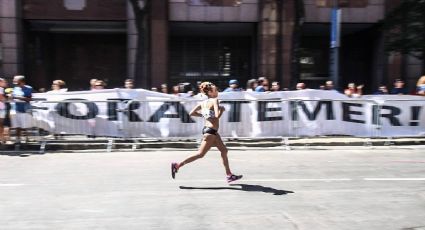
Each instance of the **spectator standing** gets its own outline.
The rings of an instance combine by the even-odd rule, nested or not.
[[[256,92],[265,92],[269,90],[269,82],[267,78],[265,77],[260,77],[258,80],[258,85],[255,89]]]
[[[134,80],[132,79],[126,79],[124,83],[124,88],[127,89],[133,89],[134,87]]]
[[[416,91],[418,95],[420,95],[425,96],[425,75],[423,76],[421,76],[418,81],[416,85],[417,87],[417,91]]]
[[[102,90],[105,89],[106,85],[106,84],[103,80],[93,79],[91,80],[95,80],[92,86],[92,91]],[[89,119],[88,121],[87,119],[88,125],[90,128],[91,132],[93,132],[93,134],[91,135],[87,135],[88,138],[96,138],[95,131],[94,132],[96,125],[96,119]],[[90,83],[92,83],[91,81]]]
[[[404,95],[408,94],[408,90],[404,87],[405,85],[404,81],[400,79],[397,79],[395,80],[393,85],[394,85],[393,89],[390,92],[390,94],[399,95]]]
[[[13,100],[14,104],[14,109],[16,113],[11,117],[12,125],[13,128],[16,128],[16,139],[18,144],[21,139],[21,134],[23,129],[30,128],[31,124],[29,121],[29,116],[28,112],[30,111],[30,101],[32,100],[32,96],[33,88],[30,86],[25,84],[25,77],[21,75],[16,75],[13,79],[14,88],[11,96]]]
[[[94,84],[94,88],[91,90],[99,90],[104,89],[106,85],[104,81],[102,80],[96,80]]]
[[[7,82],[4,78],[0,78],[0,143],[3,144],[6,142],[4,135],[4,120],[6,117],[7,112],[6,103],[6,99],[7,99],[6,95],[5,90],[7,86]]]
[[[361,97],[359,96],[363,95],[363,85],[356,86],[356,84],[354,83],[349,83],[344,91],[344,94],[349,97]]]
[[[301,82],[300,82],[296,84],[296,90],[302,90],[306,89],[306,87],[305,83]]]
[[[333,81],[326,81],[325,84],[325,90],[335,90],[336,92]]]
[[[376,95],[384,95],[389,94],[387,87],[385,85],[381,85],[377,88],[379,89],[373,94]]]
[[[68,89],[66,87],[66,83],[62,80],[54,80],[52,83],[51,89],[53,90],[49,91],[47,92],[67,92]]]
[[[99,80],[94,78],[90,80],[90,90],[94,90],[95,88],[96,81],[97,81]]]
[[[10,134],[11,120],[10,116],[12,109],[11,101],[8,99],[10,98],[13,91],[13,88],[8,87],[8,83],[5,79],[5,82],[4,82],[6,86],[4,89],[4,94],[5,92],[6,101],[4,102],[6,107],[6,115],[3,121],[3,125],[5,138],[7,140],[11,139],[10,138]]]
[[[247,85],[245,86],[247,86],[246,90],[247,92],[251,92],[255,91],[256,87],[258,86],[257,81],[256,79],[251,79],[247,81]]]
[[[280,91],[280,85],[278,81],[273,81],[271,87],[271,91],[276,92],[276,91]]]
[[[167,94],[168,94],[168,85],[164,83],[165,84],[161,84],[161,92]]]
[[[233,79],[229,81],[229,87],[224,90],[223,92],[241,92],[242,90],[243,89],[239,88],[239,82],[237,80]]]
[[[176,96],[180,96],[180,87],[178,85],[174,85],[172,88],[172,94]]]

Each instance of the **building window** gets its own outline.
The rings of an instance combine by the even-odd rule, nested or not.
[[[189,36],[185,37],[177,36],[170,39],[170,51],[169,55],[170,71],[170,83],[175,84],[182,82],[189,82],[195,85],[197,81],[203,81],[208,80],[213,82],[223,89],[228,86],[228,80],[233,79],[237,79],[244,82],[250,74],[251,64],[251,41],[250,37],[197,37]]]
[[[188,0],[188,4],[190,5],[199,6],[228,6],[226,7],[233,6],[238,6],[242,4],[242,0]]]
[[[307,48],[301,48],[300,50],[298,63],[300,72],[300,80],[305,81],[322,81],[328,79],[328,61],[327,57],[326,50],[321,49]]]
[[[79,11],[83,10],[86,6],[86,0],[64,0],[64,7],[68,10],[75,10]]]
[[[336,1],[337,3],[338,1],[339,7],[356,8],[363,8],[368,6],[368,0],[316,0],[316,5],[319,7],[333,7]]]

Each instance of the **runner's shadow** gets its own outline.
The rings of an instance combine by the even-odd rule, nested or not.
[[[271,193],[274,195],[285,195],[289,193],[294,193],[293,191],[289,191],[276,189],[271,187],[265,187],[260,185],[240,184],[230,184],[230,186],[241,186],[239,187],[192,187],[182,186],[178,187],[181,189],[196,190],[237,190],[251,192],[258,192]]]

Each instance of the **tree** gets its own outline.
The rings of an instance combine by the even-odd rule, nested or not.
[[[399,6],[394,9],[388,14],[384,20],[384,30],[386,34],[385,39],[385,48],[387,52],[398,52],[402,54],[410,55],[422,60],[423,70],[425,70],[425,0],[402,0]]]
[[[149,28],[149,22],[148,18],[151,5],[151,0],[142,0],[144,1],[136,0],[129,0],[132,7],[135,19],[135,26],[138,34],[137,39],[137,45],[135,61],[134,77],[136,81],[137,86],[140,86],[146,88],[149,86],[148,77],[148,60]]]

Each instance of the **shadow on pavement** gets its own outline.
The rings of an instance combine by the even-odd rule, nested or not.
[[[241,186],[239,187],[195,187],[179,186],[180,189],[197,190],[237,190],[251,192],[258,192],[271,193],[274,195],[285,195],[289,193],[295,193],[292,191],[281,190],[269,187],[265,187],[260,185],[240,184],[230,184],[230,186]]]

